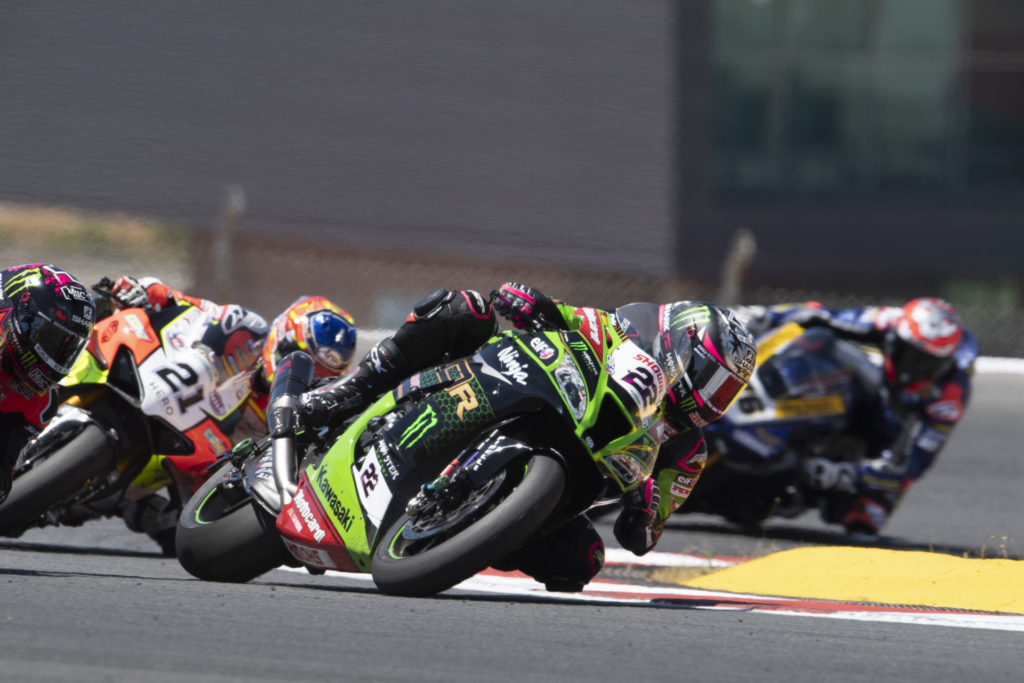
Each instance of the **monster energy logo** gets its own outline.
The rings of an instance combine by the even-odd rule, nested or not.
[[[692,395],[688,395],[682,399],[679,405],[680,409],[685,412],[693,411],[698,409],[698,405]]]
[[[683,327],[690,326],[697,326],[710,322],[710,309],[706,306],[700,306],[698,307],[688,308],[673,315],[673,326],[679,326]]]
[[[407,448],[411,447],[428,431],[437,423],[437,416],[432,406],[428,405],[426,410],[419,414],[415,420],[404,430],[398,443],[399,448]]]
[[[14,294],[24,289],[31,283],[27,281],[41,276],[41,272],[39,268],[29,268],[14,274],[8,281],[4,283],[3,289],[5,297],[9,298]]]
[[[598,373],[597,368],[592,359],[592,355],[589,347],[586,342],[577,340],[575,341],[569,342],[569,346],[577,352],[583,360],[591,374],[595,375]]]

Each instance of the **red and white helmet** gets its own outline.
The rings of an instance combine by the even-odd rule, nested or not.
[[[954,354],[963,337],[963,328],[955,311],[949,303],[937,298],[916,298],[905,304],[900,317],[887,336],[883,349],[885,356],[885,369],[889,380],[898,386],[905,387],[918,382],[935,380],[947,373],[954,363]]]

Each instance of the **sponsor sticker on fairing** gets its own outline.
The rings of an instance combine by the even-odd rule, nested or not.
[[[327,569],[339,569],[327,553],[320,549],[297,543],[285,537],[282,537],[285,544],[291,554],[298,560],[304,564]]]
[[[626,342],[613,351],[609,362],[606,366],[616,383],[626,391],[636,406],[634,413],[641,417],[651,415],[657,408],[667,392],[667,381],[663,370],[651,357],[631,342]]]
[[[376,454],[376,445],[367,453],[358,469],[353,465],[352,470],[356,485],[357,494],[367,516],[375,526],[379,527],[392,497],[391,492],[381,471],[381,467]]]
[[[588,307],[575,309],[575,313],[582,318],[579,330],[589,342],[600,358],[603,350],[604,334],[604,329],[600,323],[599,319],[599,315],[596,309]]]
[[[530,340],[530,346],[541,360],[550,360],[555,354],[555,350],[545,341],[539,337],[535,337]]]
[[[340,498],[331,485],[326,475],[327,471],[326,468],[321,468],[316,477],[316,485],[320,492],[326,508],[330,510],[338,521],[338,525],[346,532],[350,530],[354,521],[354,516],[352,512],[342,499]]]
[[[122,317],[127,323],[132,334],[141,340],[149,342],[152,341],[145,327],[138,317],[134,314],[127,314]]]
[[[301,521],[309,532],[318,543],[325,538],[326,533],[314,514],[308,500],[306,500],[304,491],[300,489],[293,499],[295,509],[298,513]]]
[[[526,386],[528,378],[527,365],[521,362],[518,351],[513,347],[508,347],[501,350],[497,356],[499,362],[501,366],[500,371],[501,375],[522,386]]]

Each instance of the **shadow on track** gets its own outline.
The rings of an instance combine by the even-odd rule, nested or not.
[[[30,542],[0,541],[0,550],[47,553],[94,555],[121,557],[144,558],[167,559],[156,549],[152,552],[96,547],[75,546],[54,544],[46,544]]]

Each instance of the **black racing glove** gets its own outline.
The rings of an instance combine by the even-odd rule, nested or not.
[[[556,304],[548,297],[539,291],[515,282],[506,282],[497,290],[492,292],[491,296],[493,309],[499,314],[512,322],[517,329],[531,329],[536,327],[536,321],[546,321],[551,324],[557,324],[560,316]]]
[[[656,545],[662,533],[664,522],[659,518],[660,492],[657,484],[653,478],[649,478],[644,482],[626,492],[622,497],[623,509],[614,526],[614,534],[619,543],[626,549],[639,556],[648,552]]]

